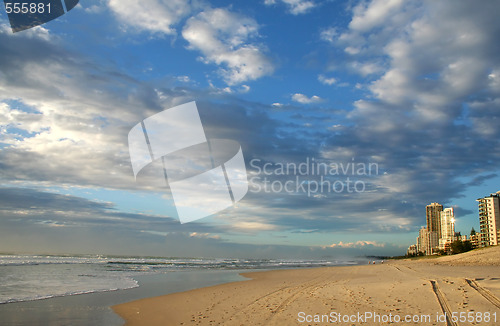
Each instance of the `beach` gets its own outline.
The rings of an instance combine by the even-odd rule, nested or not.
[[[236,282],[134,301],[112,307],[115,312],[126,320],[126,325],[329,325],[386,325],[393,324],[418,325],[500,325],[500,247],[492,247],[462,254],[431,259],[405,260],[394,260],[376,264],[242,273],[249,281]]]

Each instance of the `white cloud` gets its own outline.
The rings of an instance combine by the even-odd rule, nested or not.
[[[258,36],[258,25],[253,19],[233,13],[224,9],[208,9],[189,19],[183,29],[182,34],[185,39],[189,42],[189,48],[201,51],[203,55],[202,60],[206,63],[213,63],[222,67],[219,71],[227,83],[231,85],[242,83],[249,80],[254,80],[273,73],[274,68],[270,60],[264,55],[261,47],[257,44],[247,43],[249,39],[253,38]]]
[[[344,49],[345,52],[351,55],[355,55],[359,53],[360,53],[360,49],[357,47],[353,47],[349,46]]]
[[[38,113],[31,113],[22,111],[15,108],[11,108],[7,103],[0,103],[0,128],[5,129],[12,127],[28,133],[34,133],[42,131],[45,126],[43,125],[42,120],[42,114]],[[12,145],[18,142],[15,138],[11,138],[8,142],[6,137],[3,142]],[[5,135],[1,135],[2,139],[8,135],[7,132]]]
[[[140,30],[156,33],[174,34],[176,29],[172,27],[183,18],[187,16],[191,11],[190,1],[180,0],[145,0],[141,1],[131,0],[109,0],[108,5],[120,21],[121,21],[127,26],[132,26]]]
[[[260,222],[237,221],[233,223],[233,228],[239,231],[249,232],[266,231],[276,230],[277,226],[272,224]]]
[[[13,37],[22,38],[26,38],[43,40],[48,42],[53,41],[56,36],[52,35],[48,29],[42,26],[36,26],[32,28],[25,30],[22,34],[16,33],[18,34],[12,34],[11,28],[6,24],[0,24],[0,34],[7,34]]]
[[[370,57],[384,55],[384,46],[401,35],[407,32],[409,24],[421,15],[422,7],[422,2],[404,2],[400,0],[374,0],[361,2],[354,7],[351,21],[348,26],[347,30],[342,31],[335,27],[331,27],[323,31],[321,35],[322,39],[339,47],[347,54],[358,57]]]
[[[320,37],[321,39],[330,43],[333,43],[336,39],[338,36],[338,32],[336,28],[332,27],[331,27],[324,30],[320,33]]]
[[[143,233],[152,234],[150,235],[155,235],[159,236],[164,237],[168,236],[170,233],[171,232],[163,232],[151,230],[142,230],[139,232]]]
[[[5,130],[9,137],[1,141],[9,146],[0,150],[5,181],[26,180],[51,184],[77,184],[81,186],[92,185],[115,188],[129,188],[130,166],[124,128],[141,119],[142,115],[158,105],[148,89],[141,89],[132,78],[116,72],[108,73],[106,68],[88,64],[83,58],[66,52],[59,47],[59,43],[52,43],[43,37],[34,39],[29,33],[5,34],[0,32],[0,43],[11,51],[10,55],[0,52],[0,90],[0,130]],[[138,112],[137,107],[147,108],[145,112]],[[38,51],[25,51],[34,47]]]
[[[378,73],[383,72],[383,67],[373,62],[352,62],[350,66],[353,70],[359,74],[364,77],[370,75]]]
[[[210,233],[190,232],[189,235],[191,238],[195,238],[212,239],[216,239],[218,240],[222,238],[218,235],[214,235]]]
[[[251,87],[247,85],[242,85],[239,90],[240,93],[248,93],[250,91]]]
[[[218,8],[214,9],[184,0],[148,0],[139,2],[131,0],[110,0],[108,4],[110,8],[126,28],[130,26],[138,30],[171,35],[176,34],[176,25],[189,15],[193,15],[197,10],[204,10],[189,18],[182,29],[182,35],[189,44],[189,49],[201,51],[202,55],[199,59],[207,64],[214,64],[219,66],[219,73],[228,85],[240,84],[250,80],[255,80],[273,73],[274,67],[270,59],[265,55],[263,46],[249,41],[259,36],[258,32],[259,26],[255,20],[232,12],[227,9]]]
[[[496,68],[488,75],[488,85],[491,90],[495,90],[500,89],[500,69]]]
[[[358,31],[365,31],[374,28],[387,22],[387,18],[401,7],[403,3],[403,0],[374,0],[368,3],[361,3],[354,8],[354,15],[349,25],[350,29]]]
[[[397,108],[399,112],[405,111],[407,116],[411,115],[414,127],[430,121],[453,121],[462,110],[456,104],[483,88],[493,92],[491,73],[498,65],[498,60],[489,54],[495,41],[495,28],[488,12],[495,9],[493,4],[479,8],[464,2],[443,1],[438,3],[431,1],[425,1],[419,4],[397,0],[386,1],[374,0],[361,3],[353,9],[352,19],[347,30],[337,37],[333,29],[324,31],[324,38],[349,53],[356,55],[356,61],[347,62],[346,66],[365,77],[374,79],[366,86],[375,98]],[[393,114],[390,119],[380,119],[380,123],[371,123],[372,128],[388,131],[398,126],[393,120],[401,118]],[[375,105],[370,101],[358,101],[356,104],[358,116],[367,118],[368,107]],[[395,110],[376,105],[371,111],[376,117],[382,117],[381,110]]]
[[[300,93],[296,93],[292,95],[292,100],[293,100],[300,103],[305,104],[318,103],[323,101],[323,99],[316,95],[310,96],[312,97],[308,97],[305,95]]]
[[[327,77],[323,75],[319,75],[318,78],[319,81],[324,84],[328,85],[332,85],[336,83],[338,81],[335,78],[331,77],[332,78],[327,78]]]
[[[177,76],[176,79],[181,82],[185,83],[189,83],[191,80],[189,76],[184,75],[182,76]]]
[[[334,243],[327,247],[336,248],[354,248],[375,247],[385,247],[385,244],[381,243],[377,243],[376,241],[364,241],[348,242],[344,242],[340,241],[339,243]]]
[[[93,4],[88,7],[84,8],[79,2],[77,6],[75,7],[78,9],[83,9],[86,13],[93,14],[97,14],[101,13],[106,9],[106,5],[103,0],[99,0],[99,4]]]
[[[315,2],[314,1],[306,0],[278,0],[285,4],[287,6],[289,13],[290,13],[294,15],[304,14],[308,12],[312,9],[317,6]],[[275,5],[277,1],[275,0],[265,0],[264,3],[266,5]]]
[[[251,89],[251,87],[247,85],[244,84],[240,86],[236,87],[230,87],[228,86],[220,88],[217,87],[211,83],[210,82],[211,93],[214,94],[233,94],[237,93],[242,94],[248,93]]]

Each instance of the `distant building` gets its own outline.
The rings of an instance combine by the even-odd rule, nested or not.
[[[423,246],[423,238],[422,233],[424,229],[425,231],[425,227],[422,227],[419,231],[419,236],[415,239],[417,240],[416,243],[417,253],[425,253]]]
[[[470,236],[470,240],[473,247],[476,248],[480,247],[481,243],[481,233],[478,232]]]
[[[407,250],[407,256],[416,256],[418,254],[417,245],[410,245]]]
[[[443,207],[441,204],[437,203],[430,203],[432,204],[426,206],[426,216],[427,230],[430,232],[436,232],[438,239],[441,238],[441,212],[443,211]]]
[[[500,229],[500,191],[496,193],[486,197],[477,199],[478,203],[481,240],[480,241],[479,246],[483,247],[488,246],[498,245],[499,241]]]
[[[417,239],[417,248],[418,252],[421,252],[426,255],[431,255],[437,252],[439,242],[438,241],[438,236],[437,232],[433,231],[429,231],[426,227],[422,227],[419,231],[419,236]]]
[[[439,249],[442,250],[448,251],[451,244],[455,239],[455,218],[453,208],[447,208],[440,212],[441,232],[441,236],[439,239]]]
[[[430,252],[427,254],[433,254],[437,253],[439,244],[439,240],[438,233],[433,231],[429,231],[428,234],[429,240],[429,244]]]

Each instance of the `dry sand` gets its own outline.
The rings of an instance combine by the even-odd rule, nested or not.
[[[444,319],[444,311],[450,316],[449,325],[500,325],[500,247],[494,247],[454,256],[430,259],[391,261],[383,264],[356,266],[273,271],[241,274],[252,280],[226,284],[158,297],[145,299],[114,306],[113,310],[126,320],[126,325],[386,325],[390,324],[411,325],[447,325]],[[418,321],[405,321],[407,317]],[[489,312],[489,321],[484,319]]]

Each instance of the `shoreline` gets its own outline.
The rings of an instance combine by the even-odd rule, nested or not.
[[[336,324],[383,325],[396,320],[387,318],[431,318],[425,320],[401,322],[406,325],[443,325],[445,315],[468,316],[476,321],[481,316],[495,316],[496,322],[500,323],[500,274],[500,246],[483,250],[429,260],[399,260],[387,261],[383,264],[310,268],[246,273],[240,273],[244,277],[251,277],[250,281],[229,283],[156,297],[147,298],[113,306],[113,311],[126,321],[126,325],[249,325],[319,325]],[[361,320],[344,321],[340,318],[361,316]],[[367,320],[365,313],[373,315]]]
[[[220,284],[233,281],[244,280],[239,274],[241,271],[229,271],[192,270],[186,271],[134,276],[140,287],[112,291],[96,292],[74,295],[60,296],[36,300],[22,301],[0,304],[0,320],[2,325],[19,325],[42,326],[48,325],[57,326],[70,325],[81,326],[94,325],[119,326],[124,324],[124,320],[111,310],[111,306],[118,304],[149,297],[153,295],[160,295]]]

